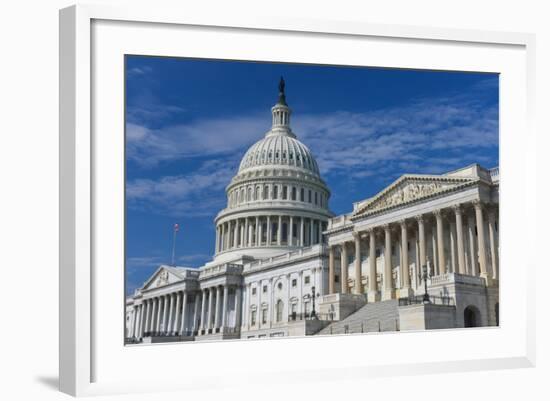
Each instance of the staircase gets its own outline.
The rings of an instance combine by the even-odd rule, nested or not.
[[[318,332],[319,335],[357,333],[367,332],[390,331],[398,331],[399,327],[398,300],[389,300],[379,302],[369,303],[359,309],[351,315],[340,321],[334,322]]]

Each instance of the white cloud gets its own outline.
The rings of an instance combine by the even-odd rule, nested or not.
[[[493,83],[480,83],[464,92],[445,97],[417,99],[407,105],[357,113],[341,111],[316,115],[304,114],[295,116],[292,125],[299,139],[311,148],[325,177],[333,175],[349,178],[380,177],[408,172],[433,173],[448,171],[471,162],[493,163],[487,152],[498,148],[498,106],[487,102],[488,89],[494,90]],[[205,163],[196,171],[186,174],[149,179],[134,179],[127,184],[127,195],[131,206],[166,213],[175,216],[182,214],[198,216],[211,215],[224,206],[225,200],[223,190],[235,173],[240,159],[248,146],[260,139],[269,127],[270,119],[267,113],[237,117],[217,118],[155,129],[133,122],[127,124],[127,152],[129,159],[146,168],[156,166],[159,162],[211,155],[211,161]]]
[[[135,209],[147,210],[173,216],[211,216],[213,212],[223,207],[225,202],[223,191],[235,172],[233,168],[221,161],[210,161],[205,163],[196,171],[186,174],[174,176],[165,176],[158,179],[135,179],[128,182],[126,188],[126,194],[129,206]],[[211,196],[217,191],[217,196]]]

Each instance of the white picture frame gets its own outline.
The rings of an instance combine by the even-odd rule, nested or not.
[[[60,11],[60,390],[74,396],[148,391],[198,389],[215,380],[218,387],[235,385],[235,375],[245,372],[258,383],[277,377],[287,380],[332,380],[405,374],[411,369],[421,373],[534,366],[535,345],[534,334],[534,253],[523,255],[505,244],[522,240],[528,250],[531,246],[515,234],[523,218],[530,230],[535,221],[536,209],[527,202],[535,187],[529,168],[533,168],[535,137],[533,130],[534,90],[534,36],[529,34],[368,24],[360,22],[283,19],[243,15],[239,18],[217,18],[205,15],[188,15],[182,10],[78,5]],[[492,68],[480,70],[503,73],[501,93],[501,224],[503,228],[502,277],[502,327],[467,331],[444,331],[372,336],[354,336],[314,339],[297,339],[201,344],[178,344],[125,348],[122,341],[123,310],[108,316],[104,312],[112,300],[110,295],[98,300],[97,291],[113,294],[123,285],[122,265],[100,275],[94,268],[109,252],[98,254],[96,236],[104,226],[102,218],[120,222],[121,215],[106,216],[101,197],[121,181],[118,174],[107,184],[101,180],[103,163],[115,168],[122,136],[113,135],[112,153],[106,152],[104,139],[94,138],[93,127],[99,128],[102,104],[93,103],[105,90],[91,85],[102,80],[106,71],[120,62],[119,56],[126,51],[178,56],[174,42],[159,39],[186,29],[193,29],[193,35],[206,35],[194,55],[220,54],[220,58],[245,57],[252,42],[240,48],[238,41],[252,41],[254,35],[262,35],[264,41],[324,41],[329,49],[334,39],[345,46],[368,40],[390,46],[404,44],[418,47],[419,55],[437,48],[441,59],[438,64],[420,60],[403,61],[407,54],[388,54],[368,64],[388,67],[474,70],[474,58]],[[168,374],[170,368],[149,374],[148,380],[129,374],[123,369],[138,360],[154,363],[176,354],[189,355],[196,364],[176,376]],[[396,355],[369,353],[369,359],[357,360],[354,353],[342,352],[343,356],[307,361],[303,357],[316,348],[368,349],[370,343],[381,350],[391,344]],[[290,350],[304,363],[248,366],[236,358],[243,353],[277,355]],[[235,364],[230,368],[206,364],[197,359],[198,351],[230,360]],[[209,39],[230,34],[234,49],[209,49]],[[257,59],[289,62],[298,49],[288,45],[288,55],[263,53]],[[442,346],[441,350],[405,353],[413,343],[421,346],[427,337],[430,343]],[[459,345],[454,350],[444,346],[462,338],[473,347],[468,352]],[[524,267],[512,280],[507,265],[519,260]],[[120,245],[119,227],[110,234],[115,247]],[[450,54],[472,52],[459,64]],[[149,30],[146,39],[137,44],[139,30]],[[110,127],[119,127],[121,116],[113,115]],[[108,78],[118,82],[112,90],[119,91],[121,74]],[[485,61],[487,49],[494,49],[496,57]],[[322,57],[338,57],[336,52],[319,58],[319,62],[330,60]],[[362,63],[358,56],[349,63]],[[113,65],[109,54],[116,54]],[[509,93],[519,93],[513,100]],[[513,296],[515,303],[505,302]],[[525,134],[512,136],[513,131]],[[522,191],[513,191],[520,184]]]

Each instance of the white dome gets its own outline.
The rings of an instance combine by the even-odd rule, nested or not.
[[[316,161],[309,149],[292,135],[282,133],[278,134],[274,134],[270,132],[266,137],[252,145],[246,153],[241,161],[238,174],[260,168],[267,167],[271,168],[279,166],[290,166],[306,170],[314,175],[319,176],[319,169]]]

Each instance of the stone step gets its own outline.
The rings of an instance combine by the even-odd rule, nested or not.
[[[356,333],[378,331],[395,331],[399,330],[398,300],[389,300],[374,303],[370,303],[365,305],[349,316],[342,320],[331,324],[316,334],[337,334]]]

